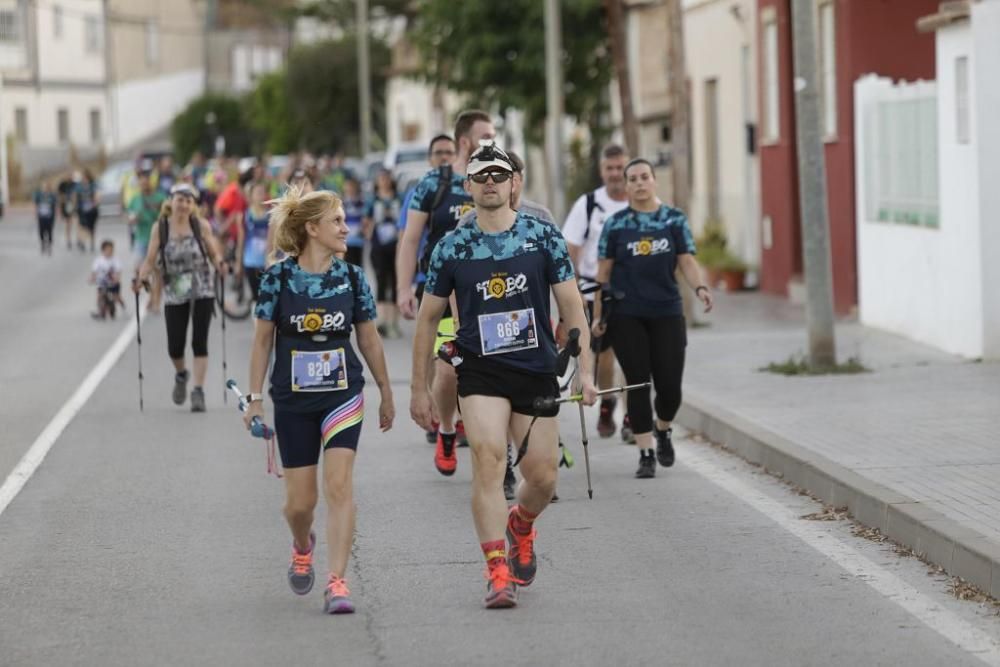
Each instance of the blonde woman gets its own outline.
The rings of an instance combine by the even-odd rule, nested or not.
[[[274,425],[286,480],[285,516],[293,537],[292,555],[287,582],[296,594],[306,595],[314,583],[313,557],[316,539],[311,527],[318,498],[317,469],[322,454],[324,493],[327,504],[328,581],[324,596],[324,612],[332,614],[351,613],[355,610],[345,578],[354,532],[353,469],[363,418],[363,367],[349,340],[353,329],[359,349],[380,390],[379,425],[384,432],[392,427],[394,408],[382,343],[375,326],[375,304],[363,271],[336,257],[345,251],[348,231],[340,198],[329,192],[308,192],[293,186],[281,198],[272,201],[271,220],[277,249],[287,254],[287,259],[273,264],[262,274],[256,310],[257,319],[250,364],[250,403],[245,418],[248,429],[252,418],[264,415],[262,391],[269,359],[274,349],[274,362],[270,380],[270,395],[274,404]]]

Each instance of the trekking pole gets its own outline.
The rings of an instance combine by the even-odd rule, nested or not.
[[[593,492],[591,480],[591,471],[589,457],[588,438],[585,423],[584,407],[582,402],[578,402],[581,431],[582,444],[583,448],[587,481],[587,487],[589,499],[593,500]]]
[[[226,344],[226,325],[225,296],[225,276],[219,271],[221,323],[222,335],[222,357],[223,377],[227,377],[228,373],[227,367]],[[224,390],[224,404],[228,406],[228,393]]]
[[[135,301],[135,312],[137,327],[137,333],[138,371],[140,412],[144,412],[143,397],[143,378],[141,348],[142,343],[141,334],[141,325],[140,314],[139,295],[139,291],[134,291]],[[149,283],[144,283],[147,287]]]
[[[259,416],[254,416],[251,421],[250,431],[252,436],[264,439],[266,443],[267,472],[278,478],[283,478],[278,468],[275,453],[275,431],[263,422]],[[240,412],[245,413],[249,407],[248,402],[233,379],[227,379],[225,386],[236,395]]]

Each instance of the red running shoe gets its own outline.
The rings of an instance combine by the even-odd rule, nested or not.
[[[434,460],[436,468],[442,475],[449,476],[454,475],[457,465],[457,458],[455,452],[456,433],[444,434],[438,432],[436,450]]]

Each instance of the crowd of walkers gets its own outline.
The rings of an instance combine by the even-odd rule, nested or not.
[[[196,158],[183,170],[174,170],[171,159],[139,163],[122,188],[130,230],[134,292],[149,289],[148,310],[164,314],[168,353],[175,372],[172,400],[198,413],[204,410],[209,327],[219,298],[233,281],[247,288],[255,316],[245,420],[248,428],[260,419],[274,425],[286,486],[285,515],[293,539],[287,583],[300,596],[313,588],[316,535],[312,525],[320,474],[328,508],[326,534],[329,562],[323,609],[330,614],[355,610],[346,579],[355,519],[352,470],[362,437],[365,365],[380,390],[379,429],[392,428],[395,411],[382,340],[402,337],[401,319],[415,319],[409,413],[435,447],[433,464],[442,476],[456,473],[458,446],[471,447],[473,520],[487,567],[486,608],[515,607],[519,589],[531,585],[537,574],[538,519],[555,499],[560,456],[558,358],[578,345],[569,403],[600,404],[596,431],[604,439],[617,434],[638,449],[637,479],[649,479],[675,462],[671,425],[680,406],[686,342],[683,295],[686,290],[707,312],[713,305],[711,289],[704,283],[687,217],[658,198],[654,165],[611,144],[601,152],[601,187],[579,196],[564,221],[556,221],[546,207],[524,198],[525,160],[497,144],[490,114],[470,109],[458,115],[453,134],[436,135],[428,144],[428,173],[402,194],[389,171],[381,170],[368,189],[336,159],[294,158],[275,171],[264,158],[239,174],[227,163]],[[43,252],[51,253],[55,216],[77,216],[79,250],[92,248],[98,212],[92,177],[84,172],[68,186],[45,184],[35,196]],[[109,241],[101,246],[92,277],[99,286],[97,317],[123,304],[117,284],[124,272]],[[615,388],[619,368],[631,390]],[[618,400],[625,403],[620,429],[615,417]],[[273,406],[273,419],[267,420],[265,388]],[[512,452],[516,450],[521,480],[513,472]],[[193,361],[187,365],[188,327]]]

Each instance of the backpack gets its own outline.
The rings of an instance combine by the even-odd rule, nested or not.
[[[453,173],[451,165],[443,165],[439,170],[437,187],[431,205],[431,209],[429,215],[429,219],[441,204],[450,187]]]
[[[603,214],[604,210],[603,208],[596,200],[596,191],[589,191],[586,196],[586,220],[587,222],[583,239],[585,244],[590,234],[590,224],[592,215],[594,210],[600,210]]]
[[[165,257],[165,248],[169,239],[169,221],[164,217],[159,219],[159,234],[160,244],[159,251],[163,277],[163,282],[167,284],[167,263]],[[210,264],[212,264],[208,259],[203,240],[201,235],[200,222],[196,216],[192,215],[190,219],[190,224],[192,232],[203,258]]]

